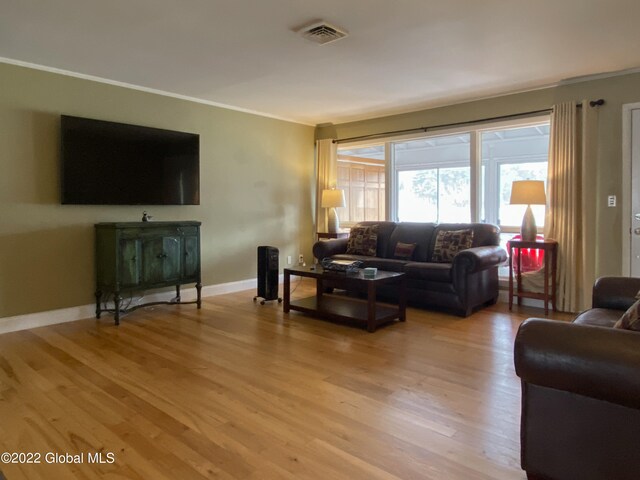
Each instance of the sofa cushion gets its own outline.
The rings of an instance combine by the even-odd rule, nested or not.
[[[368,226],[355,226],[351,228],[346,251],[347,254],[370,256],[375,256],[377,252],[378,229],[377,225],[372,225]]]
[[[471,248],[473,242],[474,232],[470,229],[466,229],[462,230],[442,230],[438,231],[431,260],[433,262],[452,262],[456,254],[461,251]]]
[[[584,325],[604,327],[613,327],[620,317],[620,311],[603,308],[592,308],[580,314],[573,322],[574,323]]]
[[[614,328],[616,328],[636,331],[640,331],[640,300],[637,300],[622,316],[614,325]]]
[[[415,262],[411,262],[404,265],[404,271],[409,277],[418,278],[422,280],[426,280],[440,282],[445,282],[449,283],[452,282],[451,269],[452,265],[448,263],[437,263]]]
[[[401,242],[411,244],[415,243],[416,247],[413,253],[412,260],[417,261],[427,261],[431,246],[431,242],[437,224],[431,223],[405,222],[397,223],[390,236],[388,248],[384,256],[387,258],[394,258],[396,245]]]
[[[400,260],[411,260],[417,245],[416,243],[409,243],[397,242],[395,248],[393,258]]]

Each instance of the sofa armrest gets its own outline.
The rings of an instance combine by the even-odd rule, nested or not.
[[[634,408],[640,409],[640,333],[626,330],[582,325],[550,320],[533,318],[523,322],[518,331],[515,342],[514,355],[516,373],[525,382],[536,385],[573,393]]]
[[[597,279],[593,287],[592,304],[592,308],[606,308],[625,311],[636,301],[636,296],[640,290],[640,278],[626,277],[602,277]]]
[[[321,261],[325,258],[333,256],[333,255],[345,253],[347,249],[348,238],[341,238],[339,239],[334,239],[319,241],[314,244],[312,249],[314,257]]]
[[[453,269],[465,268],[468,273],[472,273],[488,269],[489,268],[496,267],[505,262],[507,258],[506,252],[501,246],[482,246],[464,250],[460,252],[454,257],[453,264]]]

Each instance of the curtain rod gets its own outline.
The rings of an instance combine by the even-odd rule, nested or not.
[[[550,113],[552,108],[499,116],[475,120],[459,122],[407,129],[377,133],[340,139],[333,140],[333,143],[340,143],[358,140],[402,134],[421,132],[426,133],[427,131],[454,127],[495,121],[515,118],[528,116],[532,116],[537,114]],[[591,107],[601,106],[606,102],[602,99],[596,100],[588,102]],[[582,103],[578,103],[575,107],[582,107]]]

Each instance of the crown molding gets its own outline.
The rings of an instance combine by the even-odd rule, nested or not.
[[[296,120],[267,113],[203,99],[152,88],[145,87],[129,83],[71,71],[43,65],[31,63],[4,57],[0,57],[0,63],[8,64],[47,72],[115,86],[168,97],[201,104],[273,119],[308,126],[315,126],[315,125],[304,123]]]

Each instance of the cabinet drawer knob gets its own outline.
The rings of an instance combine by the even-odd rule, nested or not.
[[[159,254],[158,253],[157,258],[161,259],[166,258],[167,258],[167,254],[163,253]]]

